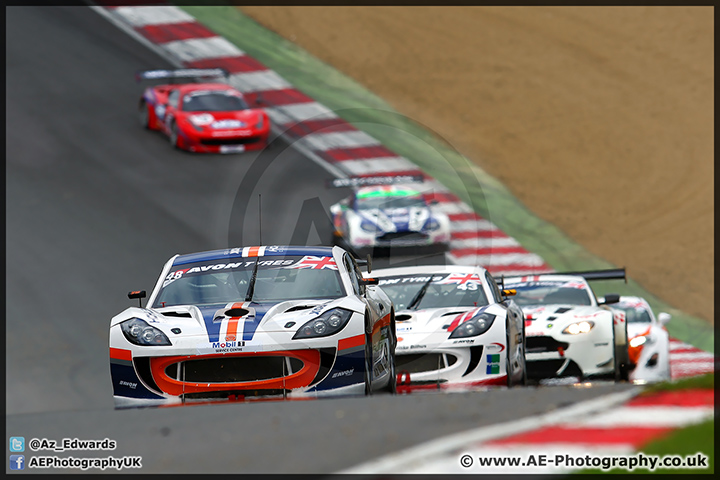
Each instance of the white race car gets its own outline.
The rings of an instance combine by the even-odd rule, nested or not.
[[[450,222],[446,214],[433,210],[430,203],[419,189],[411,185],[395,184],[385,185],[364,186],[356,188],[350,196],[330,207],[334,228],[334,242],[339,245],[342,240],[357,252],[367,252],[375,248],[414,247],[421,247],[443,251],[448,251],[450,239]]]
[[[624,312],[613,310],[607,305],[618,301],[619,295],[606,295],[603,304],[599,304],[593,291],[586,280],[625,278],[624,268],[600,271],[547,274],[504,278],[502,282],[503,288],[516,290],[514,301],[524,310],[526,322],[528,375],[532,378],[537,379],[556,377],[607,378],[617,381],[628,380],[631,366],[629,362],[627,326]]]
[[[145,308],[131,307],[111,319],[109,336],[110,366],[116,407],[176,403],[273,395],[320,395],[327,392],[368,394],[375,390],[395,390],[394,354],[396,342],[393,305],[386,294],[371,280],[363,277],[355,260],[341,247],[303,247],[263,246],[228,249],[174,256],[165,265]],[[144,298],[145,291],[129,293],[130,298]]]
[[[397,338],[396,367],[398,374],[398,389],[439,388],[485,385],[507,385],[526,384],[524,325],[522,310],[500,290],[492,276],[483,267],[434,265],[380,269],[373,271],[373,277],[379,279],[379,285],[393,301],[396,311]]]
[[[613,309],[622,310],[625,314],[627,324],[629,343],[629,358],[633,369],[630,373],[630,380],[636,382],[651,382],[671,380],[669,342],[669,335],[665,327],[671,318],[670,314],[661,311],[656,318],[648,302],[644,298],[633,296],[621,296],[619,302],[612,305]],[[598,300],[603,301],[604,297]]]

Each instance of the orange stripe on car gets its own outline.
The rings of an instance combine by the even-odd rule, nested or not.
[[[356,336],[338,340],[338,350],[343,350],[356,347],[364,344],[365,339],[364,338],[364,333]]]
[[[239,316],[229,318],[226,333],[226,341],[235,341],[236,338],[239,321],[241,317]],[[237,309],[244,308],[246,302],[239,302],[233,304],[232,309]]]
[[[119,360],[123,360],[132,361],[132,354],[131,350],[128,350],[110,347],[110,358]]]

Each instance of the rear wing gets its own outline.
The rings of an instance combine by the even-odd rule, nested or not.
[[[222,68],[208,68],[204,69],[198,68],[184,68],[182,69],[162,69],[139,71],[135,72],[135,78],[137,82],[144,80],[167,79],[173,80],[176,79],[181,79],[211,77],[220,77],[229,78],[229,72]]]
[[[413,183],[424,183],[424,175],[399,175],[397,176],[383,176],[361,177],[335,178],[326,180],[326,187],[329,188],[354,187],[384,185],[389,185]]]
[[[566,272],[562,272],[554,273],[554,275],[574,275],[581,276],[587,280],[599,280],[622,279],[627,283],[626,271],[624,267],[623,268],[599,270],[586,271]]]
[[[555,272],[540,274],[532,274],[505,276],[503,275],[499,277],[495,276],[493,278],[500,284],[502,289],[506,278],[518,278],[532,276],[536,276],[540,277],[548,275],[571,275],[580,276],[587,280],[600,280],[623,279],[627,283],[626,271],[624,267],[620,268],[599,270],[564,272]]]

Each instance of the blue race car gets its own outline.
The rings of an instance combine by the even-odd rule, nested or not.
[[[355,188],[350,196],[330,207],[334,228],[334,243],[339,244],[344,241],[348,246],[358,252],[370,251],[377,247],[427,247],[441,251],[448,251],[451,237],[450,232],[450,221],[446,214],[432,210],[432,203],[428,201],[422,191],[410,184],[392,184],[388,185],[365,185]]]

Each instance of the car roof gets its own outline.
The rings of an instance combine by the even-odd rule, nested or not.
[[[178,265],[197,262],[208,261],[231,258],[264,257],[265,256],[296,256],[300,255],[333,257],[333,247],[309,246],[253,246],[251,247],[240,247],[228,249],[224,249],[179,255],[173,260],[173,265]]]
[[[421,265],[419,266],[399,267],[379,269],[373,269],[370,275],[374,277],[396,276],[405,275],[432,274],[469,273],[477,273],[484,276],[485,268],[478,266],[456,265]]]

